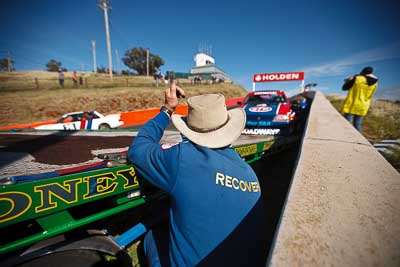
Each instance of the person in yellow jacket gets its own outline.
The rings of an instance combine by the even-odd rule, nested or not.
[[[373,73],[373,67],[365,67],[359,74],[345,79],[342,89],[344,90],[348,90],[348,94],[344,103],[342,107],[341,111],[346,119],[360,132],[363,118],[367,113],[369,109],[371,102],[372,97],[376,90],[378,85],[378,79]]]

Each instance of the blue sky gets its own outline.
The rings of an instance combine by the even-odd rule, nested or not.
[[[146,47],[163,58],[166,62],[161,71],[173,70],[187,73],[194,64],[193,57],[200,47],[211,47],[218,66],[229,74],[235,82],[251,90],[253,73],[304,71],[306,82],[316,82],[319,90],[328,93],[339,93],[344,78],[358,72],[366,65],[375,67],[375,74],[380,78],[379,87],[381,92],[399,95],[400,81],[400,37],[398,28],[400,9],[400,1],[341,1],[290,1],[229,1],[225,0],[179,1],[143,1],[111,0],[110,24],[111,38],[115,68],[115,48],[121,57],[127,49],[135,47]],[[17,70],[45,69],[45,64],[51,59],[59,60],[68,70],[92,70],[91,40],[96,40],[97,64],[107,66],[106,48],[103,13],[96,5],[98,0],[62,1],[38,0],[32,1],[2,0],[0,42],[0,57],[5,58],[7,51],[12,51]],[[284,89],[293,92],[299,88],[299,82],[284,83],[264,83],[256,86],[260,89]]]

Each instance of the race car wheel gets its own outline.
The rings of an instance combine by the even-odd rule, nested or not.
[[[104,123],[102,124],[100,124],[99,127],[100,130],[109,129],[111,128],[108,124]]]

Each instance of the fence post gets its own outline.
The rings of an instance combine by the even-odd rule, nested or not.
[[[127,77],[126,79],[126,86],[128,87],[129,86],[128,79]]]
[[[39,89],[39,82],[37,77],[35,77],[35,81],[36,89]]]
[[[87,88],[88,84],[88,80],[86,76],[85,78],[85,85]]]

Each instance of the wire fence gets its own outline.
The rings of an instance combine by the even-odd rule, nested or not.
[[[0,77],[0,91],[15,90],[51,89],[68,88],[102,88],[125,87],[139,88],[160,87],[168,86],[170,80],[162,78],[156,79],[149,76],[131,76],[115,75],[112,80],[106,76],[98,76],[94,75],[86,76],[80,74],[76,80],[69,76],[65,77],[62,81],[56,77],[50,77],[52,78],[44,77],[27,76],[21,77]],[[215,82],[211,80],[202,80],[179,78],[181,79],[175,79],[177,83],[182,86],[187,85],[210,84]]]

